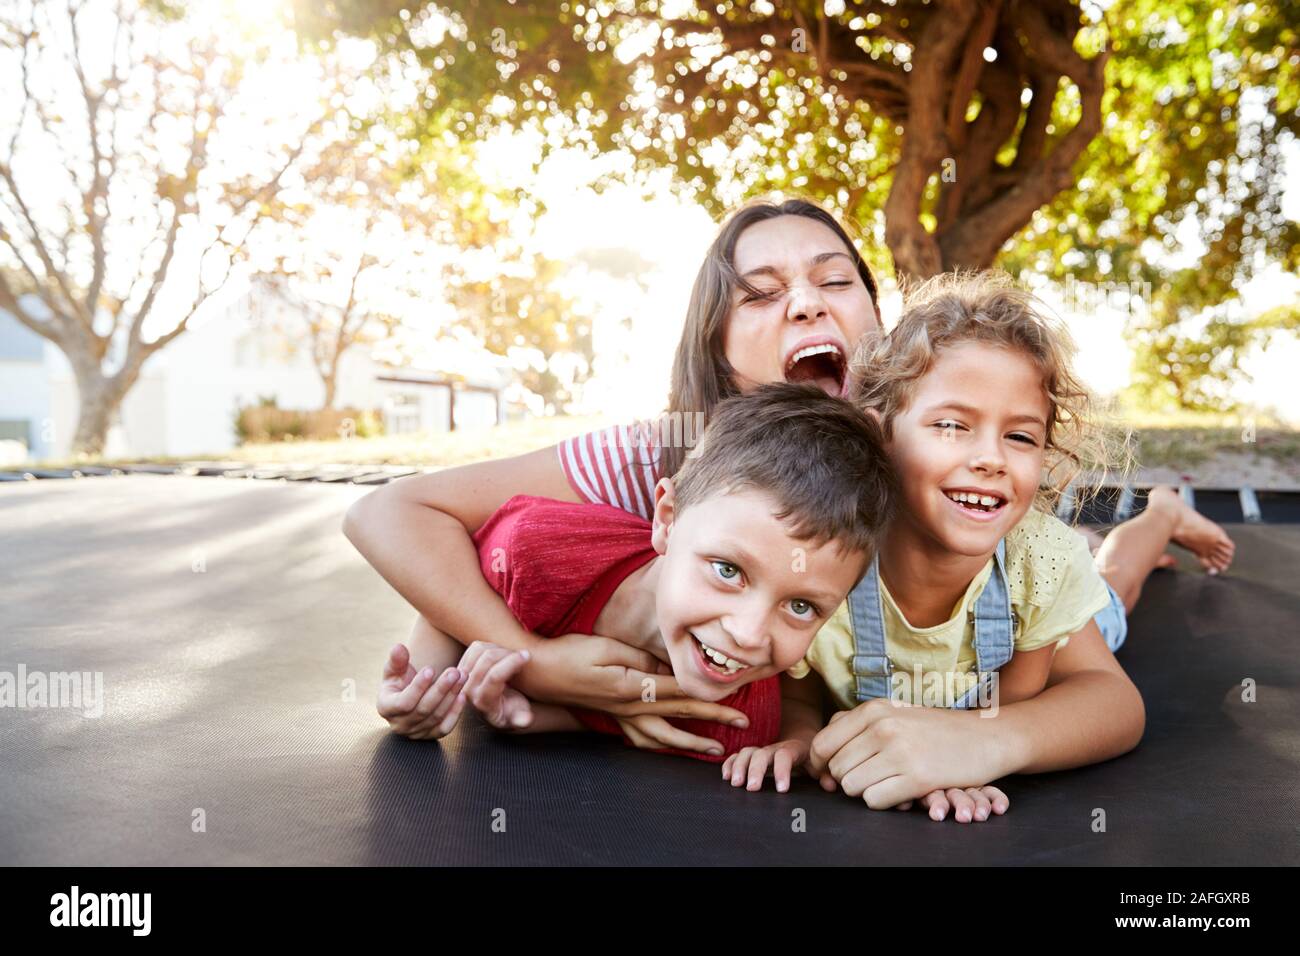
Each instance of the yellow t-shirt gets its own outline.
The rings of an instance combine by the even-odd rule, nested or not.
[[[1019,622],[1014,637],[1015,651],[1031,651],[1053,643],[1061,644],[1110,603],[1106,583],[1097,570],[1085,538],[1054,517],[1032,509],[1006,537],[1005,568],[1011,604]],[[882,580],[880,589],[886,649],[892,665],[891,692],[897,700],[925,706],[948,706],[977,683],[974,625],[970,612],[993,571],[993,557],[972,581],[948,621],[929,628],[914,628],[899,609]],[[810,669],[818,671],[840,710],[857,706],[852,662],[855,652],[851,615],[846,600],[819,631],[805,657],[787,672],[796,679],[805,677]]]

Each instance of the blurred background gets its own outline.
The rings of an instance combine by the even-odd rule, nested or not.
[[[898,281],[955,268],[1002,267],[1036,290],[1074,329],[1084,376],[1137,436],[1140,463],[1206,482],[1247,478],[1258,487],[1300,485],[1300,143],[1300,4],[1288,2],[913,0],[455,2],[243,0],[7,0],[0,8],[0,468],[36,463],[197,460],[451,464],[528,450],[596,426],[660,412],[693,278],[722,215],[753,195],[800,194],[823,203],[859,231],[861,251],[882,279],[885,325],[898,317]]]

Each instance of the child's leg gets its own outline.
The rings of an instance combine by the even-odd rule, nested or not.
[[[1231,561],[1235,546],[1222,528],[1186,505],[1176,490],[1168,486],[1159,486],[1150,492],[1146,509],[1136,517],[1119,525],[1110,532],[1096,552],[1096,561],[1101,574],[1123,601],[1126,611],[1130,613],[1137,602],[1146,579],[1154,568],[1170,566],[1174,561],[1163,553],[1171,540],[1194,552],[1205,568],[1213,573],[1225,569]]]

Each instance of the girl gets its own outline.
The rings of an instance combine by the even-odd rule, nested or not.
[[[638,512],[660,476],[671,476],[689,449],[639,445],[623,427],[589,435],[512,459],[480,463],[393,482],[353,504],[343,530],[372,565],[418,610],[412,639],[432,625],[468,646],[479,640],[532,655],[513,685],[531,699],[610,712],[650,746],[709,748],[711,741],[678,733],[661,717],[684,716],[733,722],[745,718],[737,711],[685,697],[671,680],[658,677],[656,702],[640,701],[642,680],[658,670],[650,656],[614,641],[584,636],[543,640],[523,629],[481,575],[471,535],[508,499],[519,493],[574,502],[599,500]],[[697,276],[673,372],[668,408],[682,415],[709,414],[717,400],[763,382],[807,378],[836,393],[844,391],[844,359],[864,338],[879,331],[875,281],[841,224],[813,203],[792,200],[750,203],[726,220]],[[933,711],[925,721],[911,720],[888,747],[917,754],[916,772],[933,780],[949,767],[990,780],[1008,773],[1063,769],[1117,756],[1136,745],[1144,725],[1140,696],[1099,637],[1082,636],[1053,658],[1050,688],[1031,701],[1003,708],[1003,720],[972,723],[949,711]],[[406,662],[396,680],[419,683],[422,693],[443,694],[430,671]],[[970,819],[975,803],[959,792],[952,797],[958,818]]]
[[[1113,652],[1125,641],[1127,615],[1170,540],[1200,540],[1213,569],[1231,558],[1231,542],[1219,527],[1185,506],[1173,488],[1154,489],[1145,512],[1108,535],[1094,558],[1083,538],[1052,516],[1056,501],[1087,459],[1103,461],[1088,393],[1072,372],[1069,336],[1002,274],[941,275],[911,293],[900,324],[857,363],[854,400],[880,421],[903,490],[901,507],[870,569],[851,597],[820,633],[802,664],[789,672],[798,679],[815,670],[819,678],[803,695],[811,714],[816,714],[820,681],[840,711],[880,698],[959,708],[1014,704],[1043,693],[1055,652],[1083,634],[1100,635]],[[821,761],[845,790],[875,806],[893,805],[890,783],[866,765],[865,742],[837,725],[822,740]],[[760,786],[769,764],[782,754],[779,789],[788,781],[787,767],[806,761],[814,745],[808,733],[769,747],[745,749],[723,765],[733,785]],[[933,794],[923,801],[935,813]]]

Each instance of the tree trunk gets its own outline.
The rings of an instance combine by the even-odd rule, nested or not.
[[[113,416],[118,411],[125,396],[138,378],[143,358],[129,356],[126,364],[116,374],[109,376],[104,374],[97,357],[74,347],[64,350],[71,362],[77,386],[79,411],[71,449],[72,456],[77,458],[98,457],[102,455]]]
[[[111,420],[120,403],[120,399],[110,401],[107,379],[101,375],[88,379],[79,374],[77,380],[79,399],[79,412],[70,454],[77,458],[102,456]]]

